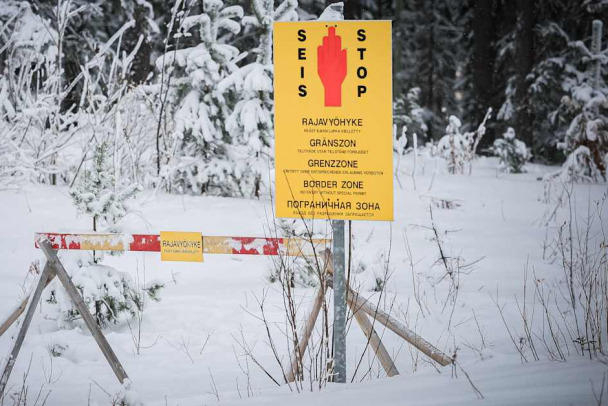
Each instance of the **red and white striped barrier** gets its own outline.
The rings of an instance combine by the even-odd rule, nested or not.
[[[301,238],[234,237],[216,236],[203,236],[203,254],[261,255],[313,256],[331,247],[331,239],[316,239],[308,240]],[[39,249],[38,240],[48,240],[54,250],[91,250],[160,252],[160,235],[156,234],[81,234],[59,233],[35,233],[35,246]]]

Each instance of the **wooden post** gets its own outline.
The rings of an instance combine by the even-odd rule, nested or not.
[[[321,286],[317,291],[310,314],[300,334],[298,345],[298,347],[294,349],[293,357],[290,370],[287,375],[287,382],[289,383],[294,382],[298,373],[299,365],[303,358],[306,350],[322,305],[323,301],[325,298],[325,290],[323,286]],[[324,253],[324,269],[322,273],[322,278],[324,278],[328,271],[331,273],[332,266],[333,268],[331,251],[327,248]],[[322,284],[327,282],[321,280],[318,282]]]
[[[350,294],[347,302],[357,322],[369,341],[369,343],[374,351],[387,375],[387,376],[391,377],[399,374],[398,370],[376,331],[364,312],[357,309],[352,297]]]
[[[448,356],[417,334],[408,328],[402,323],[382,310],[375,306],[355,292],[348,285],[347,290],[347,300],[352,302],[356,310],[360,310],[368,314],[372,319],[377,320],[416,348],[443,366],[451,364],[454,361]],[[331,279],[329,279],[328,284],[333,288]]]
[[[389,377],[400,374],[399,373],[393,361],[388,353],[379,336],[363,311],[358,311],[355,306],[352,295],[350,295],[347,302],[359,325],[368,339],[382,366]],[[321,287],[317,292],[313,307],[305,324],[301,334],[297,349],[295,349],[290,371],[287,375],[287,382],[289,383],[294,381],[298,373],[298,364],[302,357],[306,349],[324,298],[324,291]],[[333,258],[330,250],[326,249],[324,255],[325,268],[329,274],[333,274]],[[333,281],[328,281],[327,283],[333,287]]]
[[[349,289],[349,297],[353,297],[353,302],[357,310],[363,311],[376,320],[377,320],[419,350],[443,366],[453,363],[452,359],[427,341],[414,332],[409,329],[402,323],[391,316],[387,313],[373,305],[368,301]]]
[[[54,270],[56,275],[64,287],[72,301],[81,315],[91,333],[111,367],[119,381],[122,383],[129,377],[127,375],[101,330],[91,315],[85,303],[58,258],[56,253],[51,247],[50,243],[47,240],[39,242],[40,247],[47,258],[48,263]]]
[[[13,368],[32,320],[37,306],[43,291],[51,278],[52,280],[53,269],[51,265],[47,263],[38,281],[34,294],[30,296],[28,309],[18,334],[14,342],[8,359],[7,360],[0,379],[0,400],[3,400],[4,393]]]
[[[369,341],[383,368],[389,377],[400,374],[393,361],[366,314],[382,324],[442,366],[450,365],[454,361],[448,356],[393,317],[361,297],[347,285],[347,303],[360,327]],[[291,369],[287,375],[287,382],[294,382],[297,373],[299,357],[302,357],[306,349],[322,304],[323,297],[321,288],[317,293],[312,310],[302,331],[298,345],[294,352]],[[328,248],[325,253],[325,268],[329,275],[333,274],[332,252]],[[326,278],[327,287],[333,288],[333,278]]]
[[[23,299],[21,303],[6,320],[0,327],[0,337],[10,328],[26,309],[30,296],[30,294]],[[47,279],[45,287],[54,279],[55,275],[54,273],[51,273],[49,278]]]
[[[318,289],[313,305],[312,309],[300,335],[298,347],[294,349],[290,372],[287,375],[287,382],[290,383],[295,381],[296,376],[300,373],[299,368],[300,363],[303,359],[306,350],[322,305],[325,296],[323,290],[324,289]]]

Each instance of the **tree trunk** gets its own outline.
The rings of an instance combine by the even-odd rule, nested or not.
[[[534,55],[533,32],[535,21],[535,9],[533,1],[525,0],[516,0],[517,15],[516,30],[516,41],[515,66],[516,72],[515,111],[515,126],[517,136],[525,142],[529,147],[533,148],[533,115],[529,105],[528,84],[525,77],[530,73],[533,66],[534,60]]]
[[[435,84],[435,47],[435,26],[436,22],[435,17],[435,0],[432,0],[430,5],[429,14],[430,12],[429,29],[428,56],[429,68],[427,79],[428,91],[428,100],[427,105],[435,112],[439,112],[436,108]]]
[[[475,99],[474,112],[471,122],[476,123],[481,122],[487,110],[491,105],[493,85],[493,76],[495,55],[492,47],[493,37],[493,15],[492,11],[493,1],[489,0],[474,0],[474,12],[472,25],[473,31],[473,62],[472,66],[473,80],[473,87]]]
[[[404,90],[404,81],[401,74],[403,67],[403,45],[401,40],[402,20],[401,22],[404,0],[395,0],[395,14],[393,22],[393,47],[394,51],[393,66],[393,91],[394,99],[401,97]]]
[[[362,8],[360,0],[346,0],[344,4],[344,20],[358,20],[362,19]]]
[[[147,16],[145,6],[136,3],[134,11],[135,26],[130,30],[126,30],[124,42],[128,53],[138,44],[140,34],[144,35],[143,41],[138,51],[134,57],[129,74],[129,80],[131,84],[137,85],[144,82],[154,67],[150,62],[150,58],[152,51],[152,46],[148,38],[149,30],[146,26],[148,24],[146,20]]]
[[[93,216],[93,231],[96,232],[97,232],[97,216]],[[95,264],[97,263],[96,252],[94,249],[92,252],[93,257],[93,261]]]

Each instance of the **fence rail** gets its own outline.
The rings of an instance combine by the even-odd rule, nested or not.
[[[258,255],[315,256],[331,246],[331,239],[323,239],[284,238],[250,237],[209,236],[203,236],[203,254]],[[62,233],[35,233],[35,246],[39,249],[39,241],[44,240],[49,241],[53,249],[58,250],[134,251],[147,252],[160,252],[160,235],[156,234],[84,234]]]

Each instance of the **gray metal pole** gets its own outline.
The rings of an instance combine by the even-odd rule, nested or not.
[[[333,335],[334,357],[334,376],[333,381],[339,383],[346,383],[346,297],[345,274],[345,249],[344,220],[332,220],[333,242],[333,269],[334,313]]]
[[[333,382],[342,383],[346,383],[346,308],[345,263],[345,255],[344,220],[332,220],[333,243],[332,241],[333,266],[334,313],[333,336],[333,347],[334,351],[333,370]],[[338,21],[343,20],[343,2],[337,2],[328,6],[317,20],[322,21]]]

